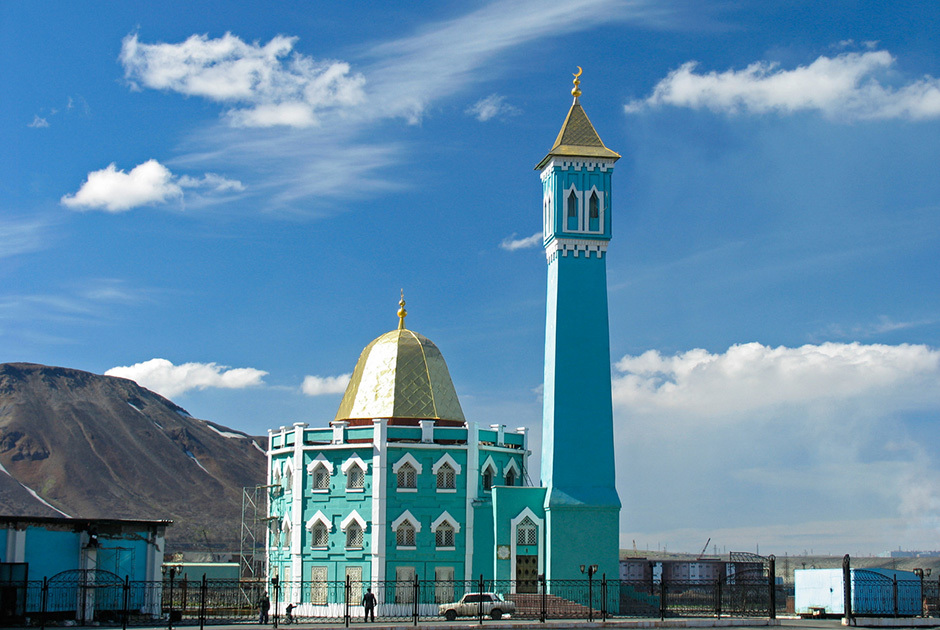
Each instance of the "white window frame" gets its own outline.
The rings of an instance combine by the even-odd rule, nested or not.
[[[421,524],[408,509],[391,523],[391,529],[395,532],[396,540],[396,549],[411,550],[416,549],[417,541],[417,535],[421,530]],[[415,546],[408,545],[402,546],[397,545],[398,539],[398,529],[406,521],[412,526],[415,532]]]
[[[510,458],[508,462],[504,467],[502,471],[503,480],[505,481],[506,476],[508,475],[509,471],[513,471],[515,474],[515,478],[517,479],[521,478],[521,470],[519,466],[514,458]]]
[[[363,541],[361,545],[357,547],[350,547],[346,546],[346,549],[360,549],[364,548],[366,533],[367,523],[363,517],[354,509],[341,523],[341,530],[343,531],[344,535],[347,534],[347,530],[352,523],[356,523],[359,527],[362,533]],[[349,541],[348,540],[343,542],[344,544]]]
[[[437,493],[456,493],[459,480],[456,478],[461,474],[462,468],[450,454],[446,453],[439,459],[438,459],[432,467],[432,473],[435,477],[435,485]],[[455,476],[454,488],[441,488],[437,487],[437,476],[439,471],[445,464],[449,465],[454,472]]]
[[[461,528],[459,522],[446,511],[444,511],[440,516],[431,523],[431,529],[435,534],[435,548],[439,550],[454,550],[456,547],[456,536],[460,531]],[[447,546],[441,547],[437,546],[437,529],[444,523],[448,524],[453,529],[454,537],[454,546]]]
[[[307,470],[311,477],[312,493],[329,493],[330,485],[334,471],[334,465],[321,453],[307,465]],[[316,488],[315,481],[316,470],[321,467],[327,473],[327,488]]]
[[[367,466],[366,462],[356,453],[354,453],[341,465],[341,472],[347,477],[346,488],[346,493],[362,493],[365,489]],[[362,474],[362,487],[349,487],[349,472],[354,465],[359,468]]]
[[[306,528],[311,534],[311,548],[314,549],[320,550],[328,548],[329,544],[323,545],[314,545],[312,537],[315,525],[320,524],[326,528],[327,538],[333,532],[334,528],[332,521],[321,511],[319,510],[306,522]]]
[[[493,487],[496,485],[495,480],[499,472],[499,468],[498,467],[493,459],[492,455],[487,457],[480,469],[481,479],[481,485],[485,492],[491,492]],[[482,480],[485,479],[487,470],[491,471],[492,482],[490,488],[486,488]]]

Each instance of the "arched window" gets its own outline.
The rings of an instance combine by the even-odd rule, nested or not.
[[[437,489],[456,489],[456,473],[453,467],[451,467],[449,463],[445,463],[437,470]]]
[[[505,486],[514,486],[516,481],[516,474],[514,469],[510,468],[505,475]]]
[[[490,491],[493,486],[493,470],[489,467],[484,470],[482,479],[483,485],[483,489],[486,491]]]
[[[282,546],[289,547],[291,542],[291,527],[289,522],[285,521],[282,528],[282,535],[283,533],[282,542]]]
[[[599,199],[596,191],[592,191],[589,201],[589,230],[595,232],[600,230],[599,217]]]
[[[538,545],[538,530],[536,524],[528,517],[526,517],[518,524],[516,532],[517,537],[516,544],[521,546],[524,545]]]
[[[576,231],[579,229],[578,220],[578,199],[575,190],[570,190],[567,200],[567,208],[566,229],[569,231]]]
[[[347,469],[347,482],[346,489],[362,489],[364,486],[364,471],[358,465],[354,464]]]
[[[313,490],[328,490],[330,486],[330,471],[323,465],[317,465],[314,470],[313,475]]]
[[[363,531],[361,526],[356,522],[351,522],[346,529],[346,548],[361,548],[363,545]]]
[[[416,488],[416,478],[417,476],[415,468],[409,463],[405,463],[398,469],[397,476],[397,488],[412,489]]]
[[[436,545],[438,548],[445,547],[455,547],[455,530],[448,522],[442,522],[435,531]]]
[[[396,531],[396,539],[398,547],[412,547],[416,546],[416,532],[414,527],[407,519],[400,524]]]
[[[311,532],[312,542],[312,547],[328,547],[329,531],[326,525],[322,522],[318,522],[313,525]]]

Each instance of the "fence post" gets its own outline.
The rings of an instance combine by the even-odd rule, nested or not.
[[[661,621],[664,621],[667,604],[666,600],[667,594],[667,587],[666,585],[665,576],[661,574],[660,589],[660,611]]]
[[[607,586],[606,573],[603,573],[601,587],[602,585],[602,619],[605,623],[607,620]]]
[[[204,572],[202,579],[200,594],[200,611],[199,615],[200,625],[200,630],[204,629],[206,618],[207,581],[207,576]]]
[[[127,626],[129,611],[128,612],[129,592],[130,588],[129,583],[129,575],[126,575],[123,587],[122,623],[122,630],[126,630]]]
[[[541,587],[540,608],[539,622],[544,623],[546,619],[547,595],[547,581],[544,573],[537,576]]]
[[[347,574],[344,586],[344,624],[348,629],[350,622],[350,613],[349,609],[350,605],[351,585],[351,576]]]
[[[769,593],[769,617],[771,620],[776,619],[776,575],[775,556],[770,554],[769,559],[768,581]]]
[[[41,630],[45,630],[46,624],[47,601],[48,595],[48,578],[44,576],[43,580],[43,584],[41,594]]]
[[[419,608],[418,600],[419,596],[419,579],[416,573],[413,585],[413,622],[414,626],[418,626]]]
[[[898,588],[897,574],[895,574],[893,578],[893,593],[894,615],[896,617],[898,617],[899,613]]]
[[[853,625],[852,622],[853,613],[852,608],[852,593],[851,570],[851,562],[849,554],[845,554],[843,558],[843,572],[844,594],[844,615],[848,625]]]
[[[716,618],[721,619],[722,603],[722,586],[723,580],[720,574],[716,580],[716,599],[715,606]]]
[[[483,574],[480,574],[478,585],[479,602],[478,603],[478,611],[479,623],[482,624],[483,622],[483,603],[482,594],[484,591],[484,581]]]
[[[273,588],[274,588],[275,602],[273,618],[273,627],[276,629],[278,626],[278,610],[279,606],[280,584],[280,580],[279,576],[275,576],[272,580]]]

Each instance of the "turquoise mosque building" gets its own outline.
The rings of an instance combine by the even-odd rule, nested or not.
[[[542,182],[543,242],[548,263],[541,471],[537,478],[529,469],[529,437],[525,428],[478,424],[465,418],[443,356],[435,344],[407,327],[404,297],[400,303],[398,328],[376,338],[362,352],[334,419],[327,427],[313,428],[304,423],[269,431],[268,467],[269,497],[268,573],[284,582],[313,584],[303,592],[288,593],[284,598],[304,604],[330,606],[334,601],[322,584],[347,580],[358,585],[403,584],[401,592],[385,593],[384,605],[409,602],[409,581],[511,580],[514,592],[536,592],[539,574],[551,580],[584,579],[584,564],[615,579],[619,574],[619,502],[615,478],[606,269],[606,253],[612,227],[611,175],[619,155],[604,145],[579,102],[580,69],[574,80],[573,102],[552,148],[536,167]],[[450,602],[454,591],[439,585],[436,600]]]

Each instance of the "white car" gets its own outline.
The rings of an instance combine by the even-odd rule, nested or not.
[[[482,614],[498,620],[505,614],[511,614],[515,612],[515,603],[504,599],[501,594],[488,592],[486,593],[467,593],[457,602],[439,605],[439,614],[443,616],[449,621],[454,621],[459,616],[470,617],[479,616],[482,601]]]

